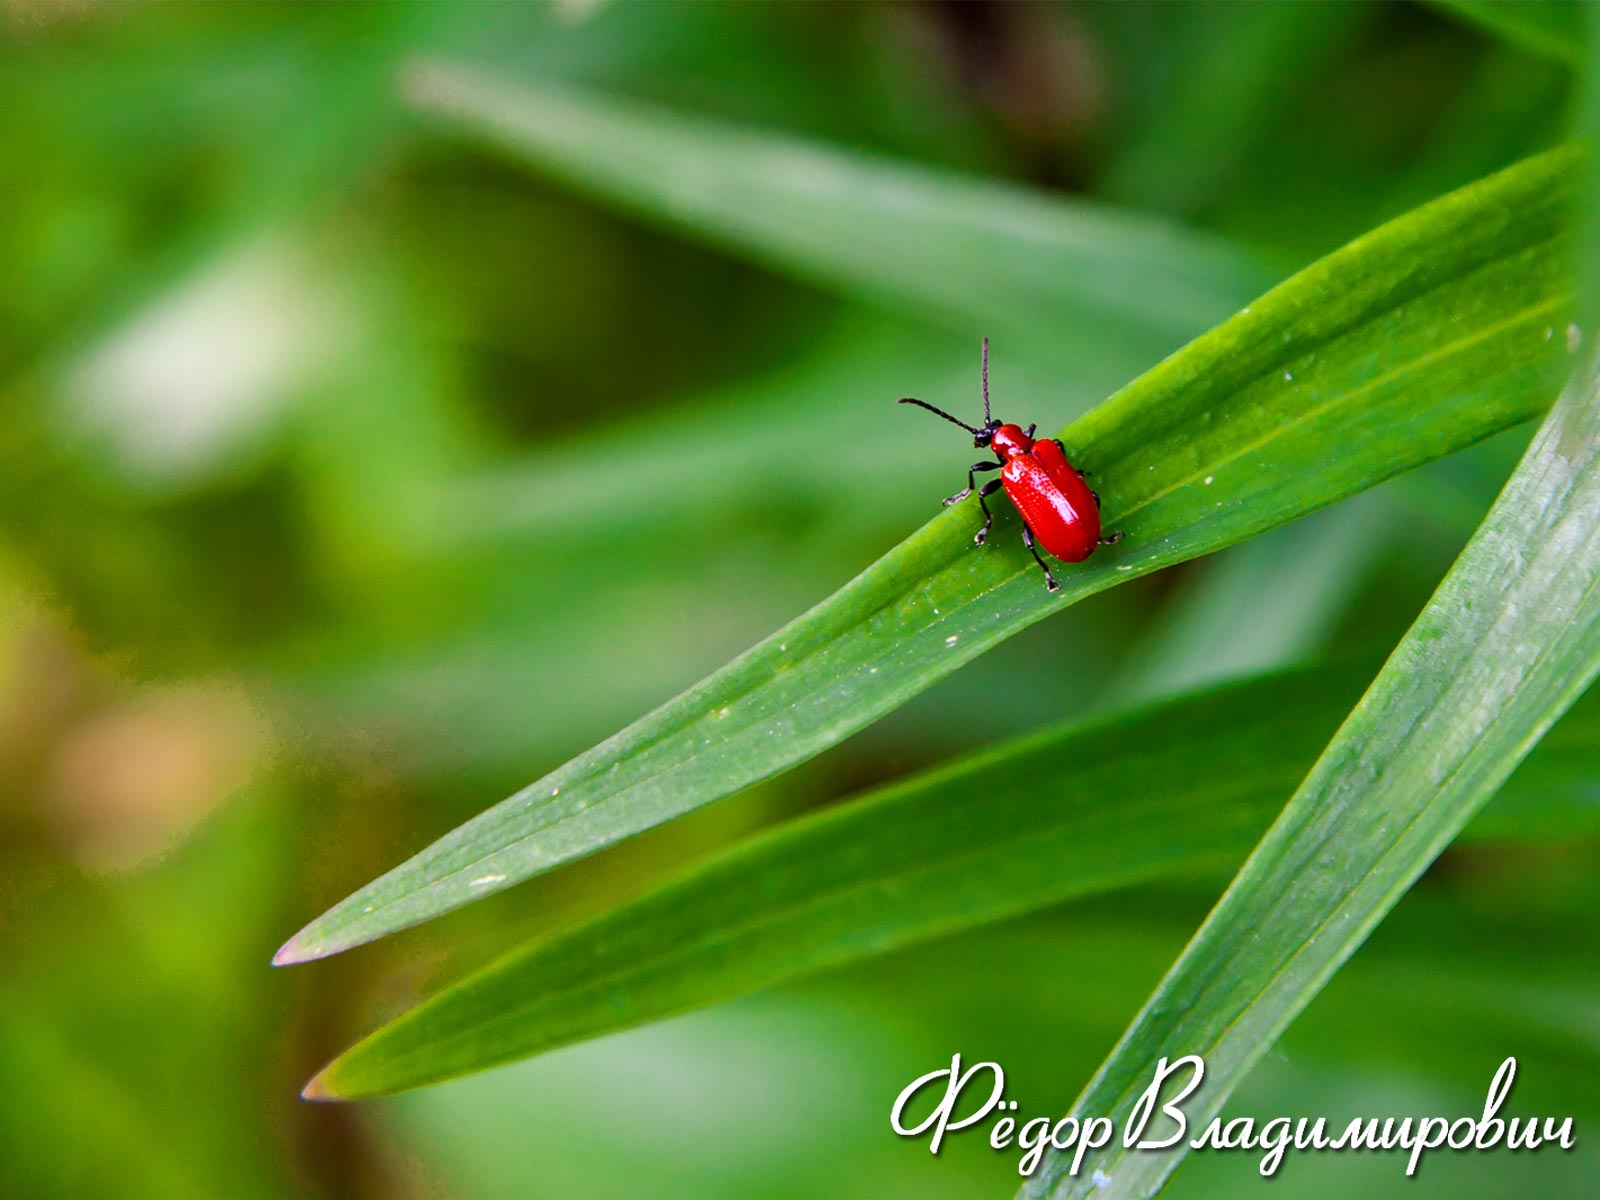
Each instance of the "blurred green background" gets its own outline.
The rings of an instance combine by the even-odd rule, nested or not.
[[[904,393],[974,408],[978,336],[993,337],[996,410],[1054,428],[1178,344],[1115,346],[1064,362],[1017,329],[940,320],[613,206],[600,185],[573,188],[481,144],[402,86],[414,63],[435,58],[808,142],[1095,199],[1209,231],[1272,280],[1404,209],[1560,140],[1576,98],[1570,46],[1427,5],[973,4],[140,5],[9,0],[0,19],[0,1066],[0,1194],[22,1196],[1001,1196],[1015,1186],[1014,1157],[958,1137],[938,1160],[888,1133],[887,1110],[901,1086],[960,1052],[1008,1065],[1012,1094],[1040,1116],[1064,1110],[1225,882],[1215,877],[1069,908],[392,1101],[340,1107],[302,1105],[298,1086],[351,1039],[519,937],[595,910],[748,831],[1035,724],[1320,655],[1383,651],[1403,632],[1491,501],[1529,434],[1524,428],[1232,551],[1098,597],[1020,636],[853,740],[772,784],[410,933],[309,968],[269,971],[272,949],[304,921],[438,835],[682,689],[835,588],[934,512],[971,457],[960,437],[891,406]],[[1341,1115],[1475,1112],[1502,1056],[1521,1056],[1516,1111],[1577,1116],[1578,1153],[1429,1158],[1417,1196],[1582,1195],[1600,1162],[1582,1128],[1600,1112],[1599,845],[1481,847],[1448,853],[1290,1034],[1228,1111]],[[1275,1185],[1299,1196],[1365,1194],[1402,1186],[1390,1158],[1293,1159]],[[1256,1179],[1252,1156],[1198,1156],[1174,1180],[1177,1196],[1233,1195]],[[1600,765],[1573,785],[1600,802]]]

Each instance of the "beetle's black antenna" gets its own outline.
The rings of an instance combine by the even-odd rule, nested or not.
[[[947,420],[960,426],[976,436],[980,435],[981,431],[948,413],[922,400],[910,397],[898,399],[898,403],[911,403],[927,410]]]
[[[981,372],[982,394],[984,408],[984,420],[986,428],[991,422],[988,380],[988,337],[982,337]]]

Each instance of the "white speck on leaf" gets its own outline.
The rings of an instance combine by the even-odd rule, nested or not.
[[[1293,377],[1291,372],[1285,370],[1284,375],[1284,381],[1292,381]]]
[[[958,640],[958,635],[951,635],[945,639],[945,644],[948,646],[952,646],[956,644]]]
[[[499,873],[495,873],[482,876],[471,881],[469,886],[476,887],[502,882],[506,879],[506,875]]]
[[[1566,346],[1569,353],[1574,353],[1580,348],[1582,341],[1582,332],[1575,323],[1568,326],[1566,332]]]
[[[1204,480],[1204,485],[1211,485],[1214,481],[1214,476],[1208,476]]]
[[[1109,1186],[1112,1181],[1110,1176],[1100,1169],[1096,1169],[1091,1176],[1091,1181],[1094,1187],[1098,1189],[1103,1189]]]

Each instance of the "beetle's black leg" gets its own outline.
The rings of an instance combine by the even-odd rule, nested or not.
[[[986,483],[978,493],[980,506],[985,516],[984,525],[974,537],[975,543],[980,546],[984,544],[993,521],[993,515],[986,503],[986,497],[992,494],[1002,486],[1003,480],[996,479]]]
[[[969,496],[976,486],[975,473],[998,469],[1003,466],[1002,462],[982,462],[973,464],[969,470],[969,482],[967,487],[961,491],[944,499],[943,504],[947,506],[955,504]]]
[[[1025,436],[1032,438],[1037,427],[1036,424],[1030,424],[1025,431]]]
[[[1124,531],[1118,530],[1108,535],[1098,538],[1098,545],[1114,545],[1121,541],[1125,536]]]
[[[1047,583],[1047,590],[1052,593],[1059,590],[1059,585],[1035,547],[1031,530],[1024,521],[1022,535],[1024,543],[1032,554],[1045,576]]]

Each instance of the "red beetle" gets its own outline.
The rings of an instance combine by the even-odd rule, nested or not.
[[[1053,557],[1069,563],[1085,560],[1098,545],[1110,545],[1122,540],[1121,531],[1102,538],[1098,496],[1084,482],[1085,474],[1070,466],[1060,440],[1033,438],[1035,424],[1023,428],[991,418],[988,385],[988,341],[982,340],[982,389],[985,425],[978,429],[921,400],[907,397],[898,402],[918,405],[974,434],[974,446],[991,451],[1000,461],[975,463],[970,467],[968,487],[944,500],[945,505],[954,505],[975,490],[975,473],[1000,469],[1001,479],[988,481],[977,493],[986,520],[973,541],[984,545],[994,518],[985,499],[1002,485],[1023,519],[1023,541],[1045,574],[1048,591],[1055,592],[1060,586],[1035,547],[1035,538]]]

